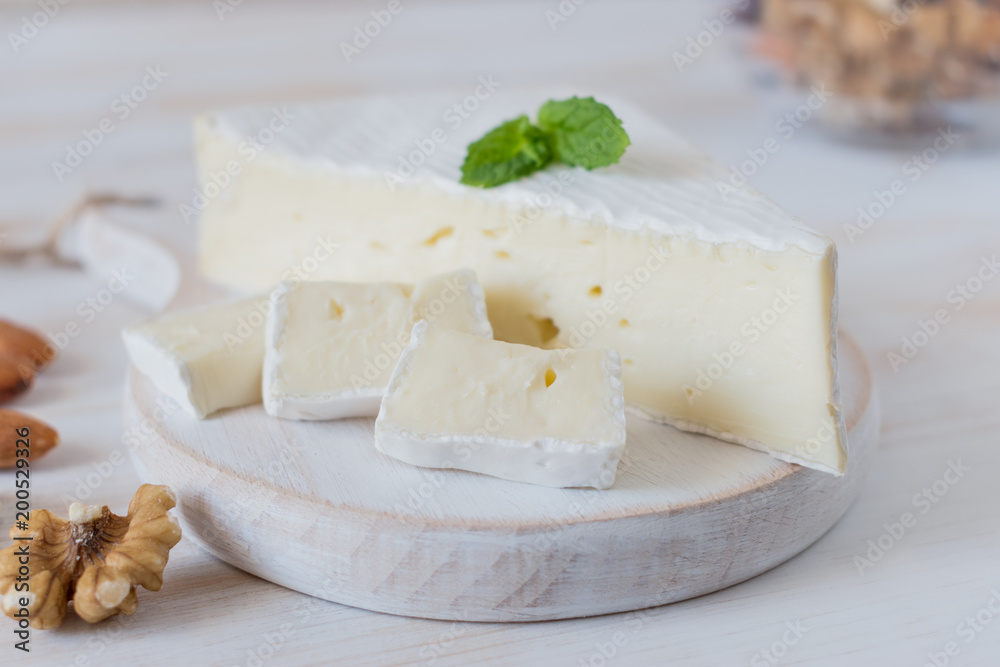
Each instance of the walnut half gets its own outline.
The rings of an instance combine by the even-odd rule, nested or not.
[[[11,529],[10,535],[16,544],[0,552],[0,609],[10,617],[26,606],[31,627],[38,629],[51,629],[59,626],[65,617],[70,599],[76,614],[89,623],[96,623],[116,614],[132,614],[137,608],[136,586],[140,585],[151,591],[160,591],[169,551],[181,539],[181,530],[176,518],[166,513],[177,504],[174,495],[167,486],[142,485],[130,503],[128,515],[124,517],[111,513],[107,507],[85,506],[75,502],[69,509],[69,522],[57,517],[47,510],[32,510],[27,530]]]

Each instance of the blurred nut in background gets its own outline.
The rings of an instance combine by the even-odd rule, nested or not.
[[[40,421],[26,414],[12,410],[0,409],[0,469],[15,467],[18,458],[28,458],[17,456],[18,449],[30,451],[30,460],[37,460],[53,449],[59,442],[59,435],[55,429]],[[30,443],[27,448],[18,444],[19,440],[26,440]],[[24,439],[18,434],[26,428],[28,434]]]
[[[34,369],[30,366],[25,358],[8,355],[0,354],[0,403],[5,403],[14,399],[29,389],[34,380],[35,374]]]
[[[56,356],[54,348],[40,335],[26,328],[9,321],[0,319],[0,354],[21,357],[29,361],[35,370],[41,370],[51,362]]]
[[[762,16],[764,51],[780,59],[798,84],[826,86],[841,101],[833,106],[843,111],[847,98],[854,103],[854,121],[893,132],[925,131],[940,120],[927,110],[937,102],[995,97],[1000,91],[1000,3],[996,0],[764,0]]]
[[[35,332],[6,320],[0,320],[0,403],[9,402],[30,388],[37,372],[47,366],[56,356],[54,348]]]

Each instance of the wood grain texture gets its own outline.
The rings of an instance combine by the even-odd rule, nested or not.
[[[227,411],[201,422],[185,416],[156,421],[161,397],[146,376],[132,370],[126,396],[126,430],[147,421],[155,424],[155,436],[132,450],[141,474],[175,488],[187,533],[228,563],[273,582],[325,599],[372,610],[433,619],[507,622],[572,618],[647,608],[700,595],[746,580],[789,559],[824,534],[856,498],[871,462],[878,431],[878,408],[867,366],[855,343],[846,342],[842,363],[844,401],[849,429],[850,468],[843,478],[781,462],[760,453],[630,415],[627,448],[612,490],[553,489],[454,470],[432,470],[411,466],[375,452],[372,441],[373,419],[308,422],[273,419],[259,405]]]

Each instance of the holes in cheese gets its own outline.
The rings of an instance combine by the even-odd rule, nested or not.
[[[540,340],[543,345],[548,343],[554,339],[559,335],[560,330],[551,317],[539,318],[529,314],[528,317],[535,325],[538,331]]]
[[[610,488],[627,438],[619,356],[609,349],[547,350],[488,339],[419,322],[414,326],[409,344],[401,355],[388,386],[375,425],[375,446],[378,451],[410,464],[435,468],[458,468],[511,480],[559,487]]]
[[[433,246],[443,239],[452,236],[454,232],[454,227],[449,226],[441,228],[438,230],[424,242],[424,245],[429,246]]]
[[[486,313],[485,298],[473,271],[466,269],[430,277],[414,285],[387,283],[353,283],[329,281],[285,282],[272,293],[273,306],[264,340],[263,397],[265,410],[272,416],[293,419],[321,420],[375,415],[393,369],[415,323],[424,319],[446,329],[493,337]]]

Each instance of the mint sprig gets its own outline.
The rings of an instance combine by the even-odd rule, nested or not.
[[[539,112],[539,127],[549,135],[556,159],[570,166],[580,166],[589,170],[617,163],[631,141],[622,126],[622,121],[616,117],[609,107],[596,101],[591,97],[582,99],[575,97],[562,101],[549,101],[542,106]]]
[[[573,97],[562,101],[549,100],[540,108],[538,125],[532,124],[526,115],[503,123],[469,146],[467,156],[463,165],[461,183],[487,188],[522,178],[542,169],[555,160],[571,166],[579,166],[589,170],[617,163],[631,142],[621,123],[609,108],[592,97],[584,98]]]
[[[503,123],[469,146],[467,156],[462,168],[462,182],[471,185],[490,187],[526,176],[545,167],[553,158],[552,150],[545,134],[537,127],[531,124],[528,116],[524,115]]]

